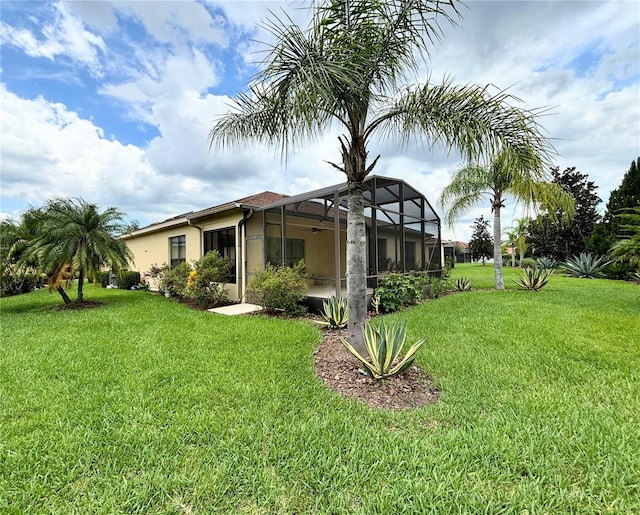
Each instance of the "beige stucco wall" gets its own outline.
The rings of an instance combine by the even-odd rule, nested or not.
[[[160,266],[170,262],[170,238],[177,236],[185,235],[186,257],[186,262],[192,262],[202,257],[203,249],[203,243],[202,232],[232,227],[236,228],[236,250],[238,242],[238,225],[243,215],[241,210],[235,210],[212,216],[192,226],[185,222],[171,227],[126,238],[125,241],[134,256],[129,268],[144,274],[154,265]],[[231,300],[236,300],[238,296],[238,286],[234,283],[225,285]],[[236,276],[239,276],[239,268],[242,264],[242,260],[236,251]]]
[[[261,269],[263,265],[263,258],[264,252],[263,247],[264,243],[263,232],[263,228],[264,212],[257,212],[250,217],[245,226],[247,239],[245,247],[245,252],[244,259],[246,263],[246,278],[244,282],[244,288],[247,285],[256,271]]]
[[[152,265],[161,265],[170,262],[170,249],[169,238],[178,236],[185,235],[186,257],[186,261],[192,261],[198,259],[200,255],[201,242],[200,233],[197,228],[185,225],[176,226],[155,232],[127,238],[125,242],[133,254],[133,260],[130,264],[130,269],[140,272],[142,274],[148,271]]]

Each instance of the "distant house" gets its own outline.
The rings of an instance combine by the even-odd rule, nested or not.
[[[231,300],[242,300],[246,287],[253,274],[267,263],[279,265],[292,265],[304,258],[309,285],[309,296],[324,298],[334,294],[339,296],[345,288],[346,260],[347,184],[343,183],[294,196],[266,192],[198,211],[191,212],[139,229],[123,238],[134,255],[132,269],[145,273],[155,264],[169,263],[174,266],[183,261],[193,262],[214,249],[233,263],[233,272],[227,285]],[[413,271],[440,270],[443,260],[439,217],[425,197],[402,180],[371,175],[364,183],[365,212],[367,243],[367,286],[371,289],[377,286],[379,277],[393,271],[404,273]]]

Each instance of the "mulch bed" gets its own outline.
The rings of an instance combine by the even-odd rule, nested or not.
[[[327,387],[347,397],[354,398],[377,409],[404,410],[418,408],[427,404],[436,402],[439,397],[439,391],[430,378],[414,364],[402,374],[388,379],[374,380],[365,375],[361,371],[361,365],[356,358],[351,355],[341,342],[341,338],[347,338],[347,330],[338,330],[324,329],[323,334],[323,340],[315,352],[315,367],[318,376]]]

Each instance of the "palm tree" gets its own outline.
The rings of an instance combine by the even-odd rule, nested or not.
[[[44,217],[42,232],[31,242],[24,259],[36,258],[40,269],[49,276],[49,287],[58,291],[66,303],[71,302],[61,284],[66,280],[68,285],[74,274],[78,273],[78,286],[76,302],[84,301],[83,290],[85,277],[96,277],[102,266],[108,266],[118,269],[126,266],[132,255],[125,242],[115,236],[121,232],[121,224],[124,214],[116,208],[110,207],[99,213],[97,206],[80,199],[68,199],[56,198],[47,202],[43,209]]]
[[[547,172],[539,155],[522,153],[515,154],[509,149],[503,149],[485,166],[474,164],[461,167],[455,172],[451,182],[443,191],[440,198],[440,205],[448,207],[445,219],[450,226],[464,213],[488,198],[494,217],[493,225],[494,235],[494,263],[495,285],[497,290],[504,290],[500,237],[501,233],[501,210],[506,199],[510,197],[530,208],[540,207],[546,209],[557,206],[570,216],[574,207],[573,197],[552,180],[551,174]]]
[[[527,246],[526,239],[528,235],[528,227],[531,221],[530,217],[524,217],[519,219],[515,219],[515,226],[507,229],[507,236],[509,244],[516,249],[519,255],[519,266],[522,267],[525,252],[526,254]],[[512,266],[515,266],[515,252],[512,257]]]
[[[2,293],[9,293],[14,294],[23,293],[27,274],[35,272],[38,264],[35,258],[26,258],[25,253],[29,246],[29,242],[42,232],[43,214],[40,208],[29,207],[22,215],[19,221],[8,219],[0,222],[0,255],[2,280]]]
[[[626,261],[637,268],[640,268],[640,206],[633,208],[624,208],[614,215],[620,222],[620,227],[621,233],[617,242],[613,245],[609,251],[609,255],[616,261]]]
[[[536,120],[540,110],[526,111],[511,105],[515,98],[503,91],[490,92],[489,87],[474,85],[456,86],[449,79],[412,86],[406,84],[417,72],[420,56],[427,57],[430,44],[442,36],[440,22],[454,23],[459,16],[455,1],[415,0],[329,0],[314,4],[312,21],[305,31],[285,16],[274,16],[264,24],[277,41],[268,47],[262,68],[245,92],[235,98],[235,109],[218,119],[209,134],[210,146],[239,148],[248,141],[258,141],[279,146],[284,156],[297,144],[312,140],[327,130],[338,127],[344,132],[339,136],[341,163],[329,163],[346,175],[348,187],[347,256],[347,279],[349,340],[360,353],[366,353],[360,330],[366,316],[366,247],[363,190],[363,181],[375,166],[380,156],[368,161],[368,143],[377,136],[398,136],[406,142],[416,136],[428,144],[443,144],[458,151],[468,160],[492,153],[501,146],[513,148],[514,153],[524,152],[544,156],[549,150],[548,141],[541,133]]]

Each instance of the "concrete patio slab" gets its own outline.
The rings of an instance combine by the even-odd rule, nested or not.
[[[257,305],[246,303],[242,303],[240,304],[234,304],[216,308],[212,308],[207,311],[211,312],[230,316],[237,315],[248,314],[263,310],[262,307]]]

